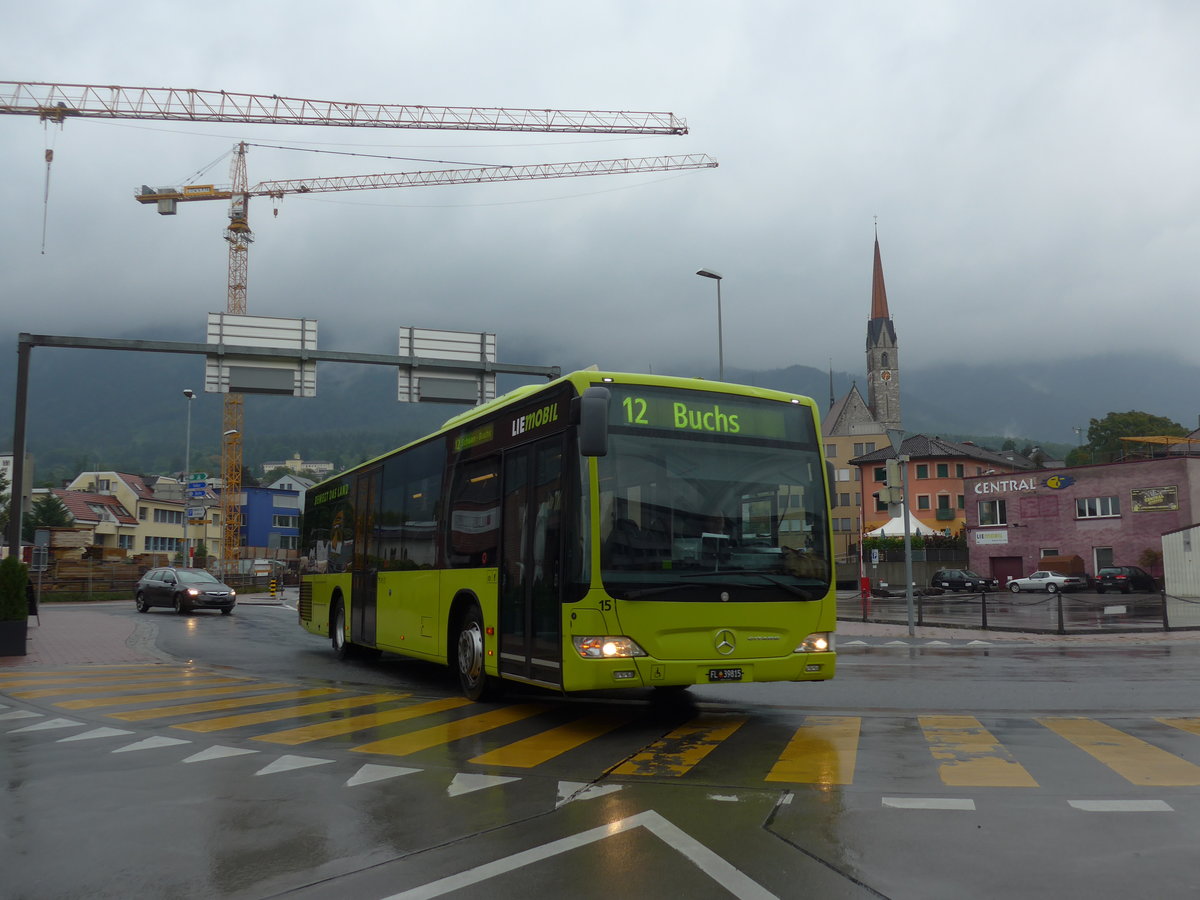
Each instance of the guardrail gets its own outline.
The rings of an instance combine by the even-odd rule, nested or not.
[[[1002,631],[1057,634],[1127,633],[1200,629],[1200,599],[1176,597],[1167,593],[1102,596],[1090,592],[1042,594],[1000,592],[927,594],[919,591],[914,596],[915,625]],[[840,597],[838,603],[838,618],[888,624],[908,624],[908,608],[903,589],[883,595]]]

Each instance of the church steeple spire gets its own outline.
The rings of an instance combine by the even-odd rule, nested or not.
[[[888,308],[877,230],[876,228],[874,247],[874,257],[872,283],[871,319],[890,319]]]
[[[868,388],[867,405],[876,421],[885,428],[900,428],[899,356],[895,331],[888,307],[876,224],[875,231],[871,307],[866,340]]]

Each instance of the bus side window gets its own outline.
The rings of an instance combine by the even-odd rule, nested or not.
[[[456,473],[450,497],[449,516],[449,539],[447,545],[447,562],[450,567],[461,568],[496,566],[499,531],[500,501],[499,457],[491,457],[462,465]]]

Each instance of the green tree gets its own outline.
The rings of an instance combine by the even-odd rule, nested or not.
[[[1187,432],[1183,426],[1169,419],[1144,412],[1132,410],[1124,413],[1110,412],[1102,419],[1090,419],[1088,431],[1088,443],[1083,447],[1075,449],[1068,457],[1068,464],[1077,465],[1081,457],[1088,456],[1087,462],[1111,462],[1123,458],[1131,449],[1129,444],[1120,439],[1124,437],[1153,436],[1184,436]]]
[[[41,528],[70,526],[74,523],[74,519],[64,504],[56,495],[48,493],[41,496],[33,502],[29,515],[22,519],[22,538],[27,541],[33,541],[35,529]]]
[[[3,473],[0,473],[0,536],[7,535],[9,522],[9,515],[11,507],[11,496],[8,492],[9,488],[9,481]]]

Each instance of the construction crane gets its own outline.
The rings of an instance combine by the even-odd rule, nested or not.
[[[0,114],[39,116],[42,121],[61,124],[71,118],[110,118],[258,124],[276,124],[440,130],[653,135],[687,135],[687,124],[670,112],[648,112],[367,104],[205,90],[0,81]],[[674,158],[660,157],[657,167],[649,159],[636,169],[628,159],[561,164],[557,173],[552,166],[488,167],[467,178],[464,170],[256,184],[266,196],[327,190],[348,190],[438,184],[516,180],[716,166],[708,157],[686,157],[691,163],[660,162]],[[229,223],[224,235],[229,245],[227,312],[245,315],[248,248],[253,239],[248,220],[248,200],[256,193],[248,186],[244,143],[240,143],[230,166],[232,184],[224,196],[204,196],[203,186],[189,186],[163,196],[148,188],[136,196],[141,203],[159,202],[159,211],[169,215],[178,200],[230,199]],[[225,399],[222,453],[222,560],[227,562],[240,556],[243,413],[241,394],[230,392]],[[366,183],[372,179],[392,180],[388,183]]]
[[[243,141],[234,148],[230,187],[197,184],[168,188],[143,187],[134,198],[144,204],[156,204],[161,215],[174,215],[177,203],[204,200],[227,200],[231,203],[225,237],[229,245],[228,313],[241,315],[246,313],[247,250],[254,237],[249,225],[249,199],[258,195],[281,200],[285,195],[420,186],[534,180],[609,174],[622,174],[717,167],[717,161],[703,154],[475,168],[268,181],[249,186],[245,161],[246,145]],[[241,393],[227,393],[224,411],[222,453],[222,560],[234,559],[241,546],[241,510],[243,407]]]

